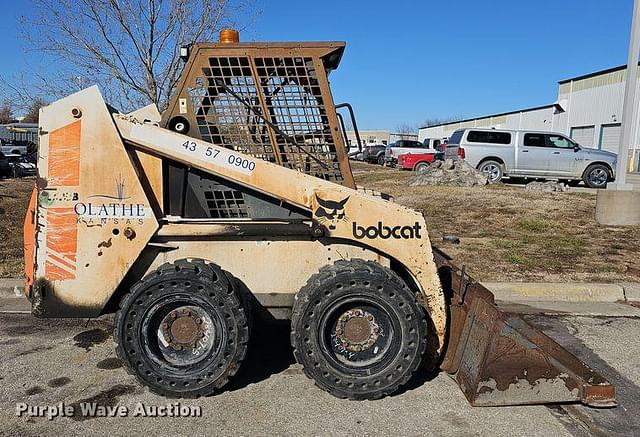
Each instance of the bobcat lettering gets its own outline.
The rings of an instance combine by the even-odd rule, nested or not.
[[[394,227],[384,226],[382,222],[378,221],[377,226],[372,226],[366,227],[360,226],[355,222],[353,222],[353,236],[357,239],[367,238],[372,239],[380,238],[385,239],[391,238],[398,239],[405,239],[422,238],[420,233],[421,225],[417,222],[412,226],[407,225],[405,226],[396,226]]]

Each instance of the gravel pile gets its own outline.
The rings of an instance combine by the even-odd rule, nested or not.
[[[485,185],[488,183],[487,176],[483,174],[468,164],[463,160],[456,160],[448,159],[445,161],[434,161],[428,169],[419,173],[408,182],[409,186],[442,185],[470,187],[470,186]]]

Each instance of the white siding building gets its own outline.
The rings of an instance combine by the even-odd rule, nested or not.
[[[530,129],[559,132],[568,135],[584,146],[604,149],[616,152],[621,138],[621,126],[626,70],[626,66],[618,67],[560,81],[558,91],[558,98],[555,104],[534,108],[465,120],[458,122],[421,128],[419,132],[419,141],[429,138],[446,138],[456,129],[474,127],[491,127],[507,129]],[[630,147],[630,161],[634,170],[638,171],[640,152],[640,132],[638,119],[640,114],[636,103],[634,114],[634,125],[632,129],[634,141]],[[640,80],[635,94],[640,97]]]
[[[427,138],[439,139],[448,138],[453,131],[462,128],[471,128],[476,127],[506,129],[532,129],[548,131],[554,130],[555,114],[563,109],[552,104],[544,106],[526,109],[465,120],[444,124],[420,128],[418,136],[418,141],[423,141]]]
[[[363,145],[386,145],[401,139],[410,140],[417,140],[418,136],[417,134],[409,134],[393,133],[387,130],[359,130],[360,137]],[[357,143],[355,133],[352,129],[346,132],[347,141],[350,147],[357,147]]]

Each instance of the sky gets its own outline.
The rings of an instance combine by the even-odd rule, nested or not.
[[[396,1],[321,0],[256,0],[259,12],[241,33],[242,41],[293,41],[316,40],[345,41],[347,46],[341,65],[330,77],[335,102],[350,102],[355,109],[360,129],[395,129],[402,124],[421,125],[427,119],[457,116],[466,118],[554,103],[557,97],[557,81],[626,63],[633,0],[502,0]],[[0,15],[0,75],[18,74],[25,64],[35,65],[41,72],[54,71],[55,66],[39,64],[37,55],[30,52],[20,39],[19,17],[29,13],[29,1],[0,0],[2,11]]]

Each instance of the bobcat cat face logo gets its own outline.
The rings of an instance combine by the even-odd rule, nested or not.
[[[325,200],[316,195],[316,199],[319,206],[315,212],[315,215],[320,223],[326,224],[329,229],[333,231],[336,227],[336,224],[340,221],[346,222],[347,220],[344,209],[345,205],[349,199],[348,197],[338,202],[329,200]]]

